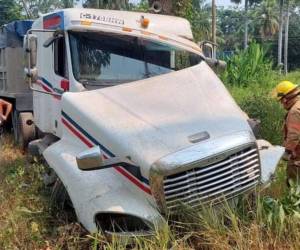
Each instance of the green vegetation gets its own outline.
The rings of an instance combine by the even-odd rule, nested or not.
[[[266,52],[264,49],[257,44],[251,44],[247,50],[242,51],[231,58],[227,63],[228,67],[221,77],[231,93],[239,105],[249,116],[249,117],[261,120],[261,131],[260,136],[274,144],[282,144],[282,131],[283,119],[285,112],[279,104],[271,96],[271,92],[278,82],[285,79],[296,83],[300,83],[300,71],[295,71],[285,76],[280,75],[271,69],[271,61],[267,59]]]

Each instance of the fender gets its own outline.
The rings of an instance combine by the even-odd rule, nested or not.
[[[162,227],[164,220],[157,209],[156,204],[152,196],[147,195],[138,189],[121,175],[112,169],[107,169],[91,171],[81,171],[78,167],[76,161],[76,155],[86,148],[75,138],[66,137],[53,144],[44,151],[43,155],[51,168],[53,169],[64,184],[72,201],[78,219],[88,231],[93,232],[97,230],[95,219],[96,213],[121,213],[135,216],[142,219],[145,223],[153,229]]]

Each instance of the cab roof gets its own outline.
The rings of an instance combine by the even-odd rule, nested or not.
[[[123,28],[134,29],[138,30],[175,36],[191,40],[193,40],[193,37],[190,25],[186,19],[178,17],[164,15],[135,12],[112,10],[77,8],[70,9],[65,9],[46,14],[39,18],[37,21],[41,27],[34,27],[36,28],[53,29],[70,30],[74,26],[81,25],[84,29],[84,25],[100,25],[113,26]],[[149,24],[147,28],[142,27],[141,22],[142,17],[149,20]]]

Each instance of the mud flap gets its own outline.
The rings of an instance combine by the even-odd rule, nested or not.
[[[259,151],[261,164],[261,181],[263,185],[268,184],[268,183],[271,179],[272,175],[273,175],[280,160],[285,151],[284,147],[278,146],[274,146],[267,141],[263,140],[257,140],[257,143]]]

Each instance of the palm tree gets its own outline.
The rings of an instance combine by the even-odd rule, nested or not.
[[[276,8],[276,4],[275,0],[264,0],[254,14],[255,19],[259,28],[260,35],[261,35],[264,40],[272,38],[278,31],[279,30],[279,26]]]
[[[114,9],[127,9],[128,7],[128,0],[86,0],[84,4],[84,7],[93,8]]]
[[[250,6],[255,3],[258,3],[262,0],[245,0],[244,11],[244,48],[245,50],[248,46],[248,27],[249,23],[248,16],[248,12],[249,6]],[[238,4],[239,4],[243,1],[241,0],[231,0],[231,2]]]

